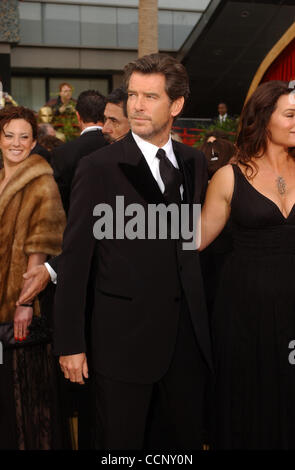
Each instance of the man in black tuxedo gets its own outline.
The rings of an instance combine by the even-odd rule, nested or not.
[[[76,139],[58,147],[52,151],[51,161],[54,171],[54,176],[59,188],[65,212],[68,213],[71,189],[72,181],[78,164],[81,158],[98,149],[106,145],[107,143],[104,138],[102,132],[102,128],[104,119],[105,97],[97,91],[93,90],[88,90],[83,92],[79,95],[76,107],[76,113],[81,131],[81,135]]]
[[[173,203],[176,208],[182,203],[190,205],[203,201],[207,183],[206,159],[201,152],[171,140],[170,133],[173,121],[181,112],[189,91],[187,74],[183,66],[172,57],[160,54],[153,54],[136,60],[125,67],[125,78],[128,91],[128,115],[132,132],[123,139],[84,158],[79,165],[73,184],[68,222],[64,236],[63,252],[55,266],[58,277],[55,305],[54,350],[60,357],[60,364],[66,378],[82,384],[88,373],[84,328],[88,278],[96,290],[92,315],[92,350],[96,388],[96,447],[101,449],[201,449],[203,441],[204,419],[204,403],[208,374],[212,367],[210,336],[198,253],[196,249],[184,250],[182,239],[154,237],[131,237],[125,232],[105,237],[97,229],[101,222],[97,217],[102,206],[110,209],[117,227],[123,214],[118,208],[117,196],[124,196],[124,203],[129,209],[140,206],[146,215],[152,205]],[[43,267],[28,274],[34,282],[37,276],[42,286],[49,280]],[[30,293],[19,301],[28,300],[37,290],[31,289]]]

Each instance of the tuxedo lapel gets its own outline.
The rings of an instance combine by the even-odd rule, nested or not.
[[[134,140],[131,133],[122,141],[124,153],[124,160],[119,162],[119,166],[129,181],[140,195],[149,203],[156,204],[165,203],[165,200],[156,180],[153,176],[145,158]]]

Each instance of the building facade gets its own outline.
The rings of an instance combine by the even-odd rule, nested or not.
[[[122,81],[122,70],[125,64],[137,57],[138,29],[138,0],[29,0],[0,0],[0,30],[4,32],[0,37],[0,73],[3,83],[4,91],[10,91],[17,102],[37,110],[49,99],[57,96],[59,83],[66,81],[73,85],[75,98],[83,89],[94,88],[106,94],[113,88],[119,86]],[[179,0],[159,0],[159,47],[160,51],[176,54],[206,10],[211,0],[182,0],[181,6]],[[1,16],[1,8],[6,10],[5,16]],[[6,76],[1,70],[7,69]],[[7,15],[10,19],[8,24]]]

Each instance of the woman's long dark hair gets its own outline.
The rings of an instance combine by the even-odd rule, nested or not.
[[[237,151],[236,158],[238,162],[246,167],[246,174],[249,179],[253,178],[257,173],[258,169],[256,164],[252,159],[261,157],[266,151],[267,147],[267,137],[270,136],[268,128],[268,124],[272,114],[275,110],[280,96],[290,94],[292,90],[288,86],[288,82],[280,81],[270,81],[260,85],[247,102],[241,114],[240,128],[237,139]],[[295,148],[289,148],[290,155],[295,159]]]

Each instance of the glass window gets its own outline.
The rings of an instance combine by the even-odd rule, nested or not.
[[[68,45],[76,46],[80,45],[80,6],[67,5],[45,4],[44,9],[44,40],[45,44]]]
[[[202,14],[199,13],[177,12],[173,12],[173,48],[177,50],[181,47],[183,43],[187,38],[196,24],[199,20]]]
[[[42,43],[42,33],[41,10],[41,3],[26,2],[26,3],[19,2],[20,28],[20,43],[23,44],[25,43],[30,44],[38,44]]]
[[[206,9],[210,2],[210,0],[182,0],[181,3],[177,0],[159,0],[158,3],[159,4],[159,8],[165,8],[173,10],[174,9],[184,9],[194,11],[203,11]]]
[[[162,50],[169,50],[173,49],[173,27],[172,22],[173,20],[172,16],[172,12],[164,11],[159,11],[158,18],[158,25],[159,37],[158,41],[159,49]]]
[[[84,46],[107,47],[117,47],[116,9],[114,8],[94,7],[86,6],[81,6],[81,45]]]
[[[32,109],[37,112],[39,108],[43,106],[46,101],[45,84],[45,78],[21,77],[12,77],[11,83],[12,97],[16,100],[18,104]]]
[[[122,8],[117,8],[118,26],[118,47],[125,48],[129,48],[133,49],[137,48],[138,38],[138,12],[136,9]]]

